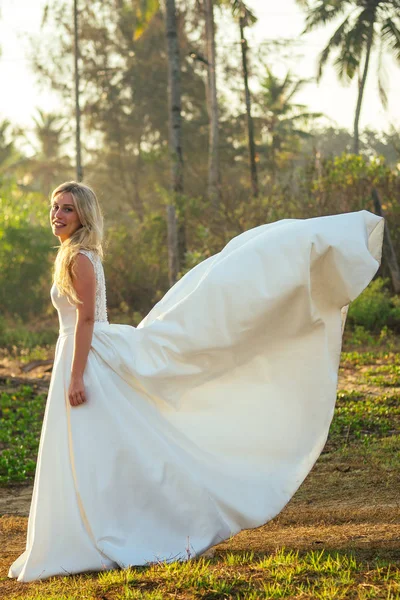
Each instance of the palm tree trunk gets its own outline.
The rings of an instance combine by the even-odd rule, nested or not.
[[[385,218],[383,248],[383,254],[387,263],[388,268],[390,272],[392,281],[393,289],[396,294],[400,294],[400,269],[395,250],[392,242],[387,219]],[[372,197],[376,214],[385,217],[378,192],[376,188],[372,188]]]
[[[81,119],[81,115],[79,97],[79,69],[78,60],[79,56],[78,33],[78,11],[77,0],[74,0],[74,57],[75,79],[75,107],[76,129],[76,173],[77,181],[82,181],[83,177],[83,170],[81,156],[81,127],[80,123]]]
[[[167,208],[168,249],[169,271],[169,283],[171,287],[177,281],[179,269],[178,234],[177,219],[175,205],[176,197],[183,193],[183,163],[181,121],[181,97],[179,45],[178,41],[175,0],[166,0],[166,28],[168,63],[168,88],[169,110],[169,143],[171,163],[171,185],[173,201]]]
[[[369,28],[367,44],[366,53],[363,75],[360,83],[354,122],[354,153],[359,155],[359,122],[361,110],[362,101],[367,77],[370,58],[371,50],[373,42],[374,25],[375,19],[375,13],[371,17],[370,28]]]
[[[209,155],[208,178],[208,195],[215,209],[217,209],[220,201],[220,186],[219,163],[219,132],[218,125],[219,123],[215,67],[216,63],[215,38],[213,6],[213,0],[205,0],[204,5],[205,15],[207,53],[208,68],[207,71],[208,93],[208,107],[210,127],[209,130]]]
[[[246,108],[248,132],[249,153],[250,159],[250,167],[251,181],[253,197],[258,197],[258,181],[256,161],[256,157],[254,135],[254,127],[251,112],[251,100],[248,82],[247,51],[247,41],[244,34],[244,21],[243,17],[240,17],[239,21],[242,57],[243,76],[244,80],[245,94]]]
[[[142,164],[142,132],[139,132],[137,143],[137,155],[135,167],[134,172],[132,175],[134,191],[134,199],[135,209],[139,217],[140,221],[143,221],[144,213],[144,209],[140,191],[141,183],[140,177]]]

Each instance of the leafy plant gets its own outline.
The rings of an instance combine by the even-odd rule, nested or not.
[[[391,296],[387,287],[388,279],[377,278],[364,290],[362,294],[351,303],[349,308],[348,317],[349,322],[358,327],[362,327],[368,331],[378,331],[387,326],[400,330],[400,305],[397,298]]]
[[[39,443],[41,427],[45,408],[45,398],[43,394],[37,395],[33,386],[21,386],[18,391],[11,394],[3,392],[0,396],[0,407],[2,418],[2,426],[0,430],[0,484],[4,485],[13,482],[21,482],[33,478],[36,467],[36,459]]]

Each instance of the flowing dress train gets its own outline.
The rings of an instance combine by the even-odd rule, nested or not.
[[[100,258],[91,251],[81,250],[92,263],[96,276],[96,321],[84,376],[87,401],[76,408],[69,405],[68,396],[77,308],[52,285],[51,299],[58,312],[60,326],[40,441],[25,551],[11,565],[8,575],[24,582],[60,575],[146,564],[158,560],[188,560],[243,529],[260,526],[278,514],[300,486],[324,448],[334,411],[345,308],[368,285],[380,265],[384,219],[365,211],[302,220],[290,219],[256,227],[235,237],[218,253],[193,268],[167,292],[137,327],[108,323],[104,274]]]

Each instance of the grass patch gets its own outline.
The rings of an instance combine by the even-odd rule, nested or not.
[[[104,573],[52,578],[44,581],[21,584],[10,598],[30,600],[103,599],[150,599],[165,598],[214,600],[233,599],[254,600],[272,598],[309,598],[325,600],[336,598],[383,598],[393,600],[400,595],[400,572],[397,566],[377,559],[371,562],[359,561],[353,552],[328,552],[324,550],[301,552],[280,548],[271,554],[239,553],[223,553],[210,560],[202,557],[188,562],[160,563],[149,566],[110,571]]]

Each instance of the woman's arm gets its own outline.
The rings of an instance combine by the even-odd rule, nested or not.
[[[69,399],[72,406],[76,406],[83,403],[86,399],[83,381],[83,376],[91,344],[94,326],[95,308],[96,279],[93,265],[88,257],[82,254],[78,254],[75,259],[75,269],[76,275],[73,279],[73,284],[77,294],[82,303],[77,305],[77,318],[74,337],[74,349],[71,373],[71,378],[69,390]]]

